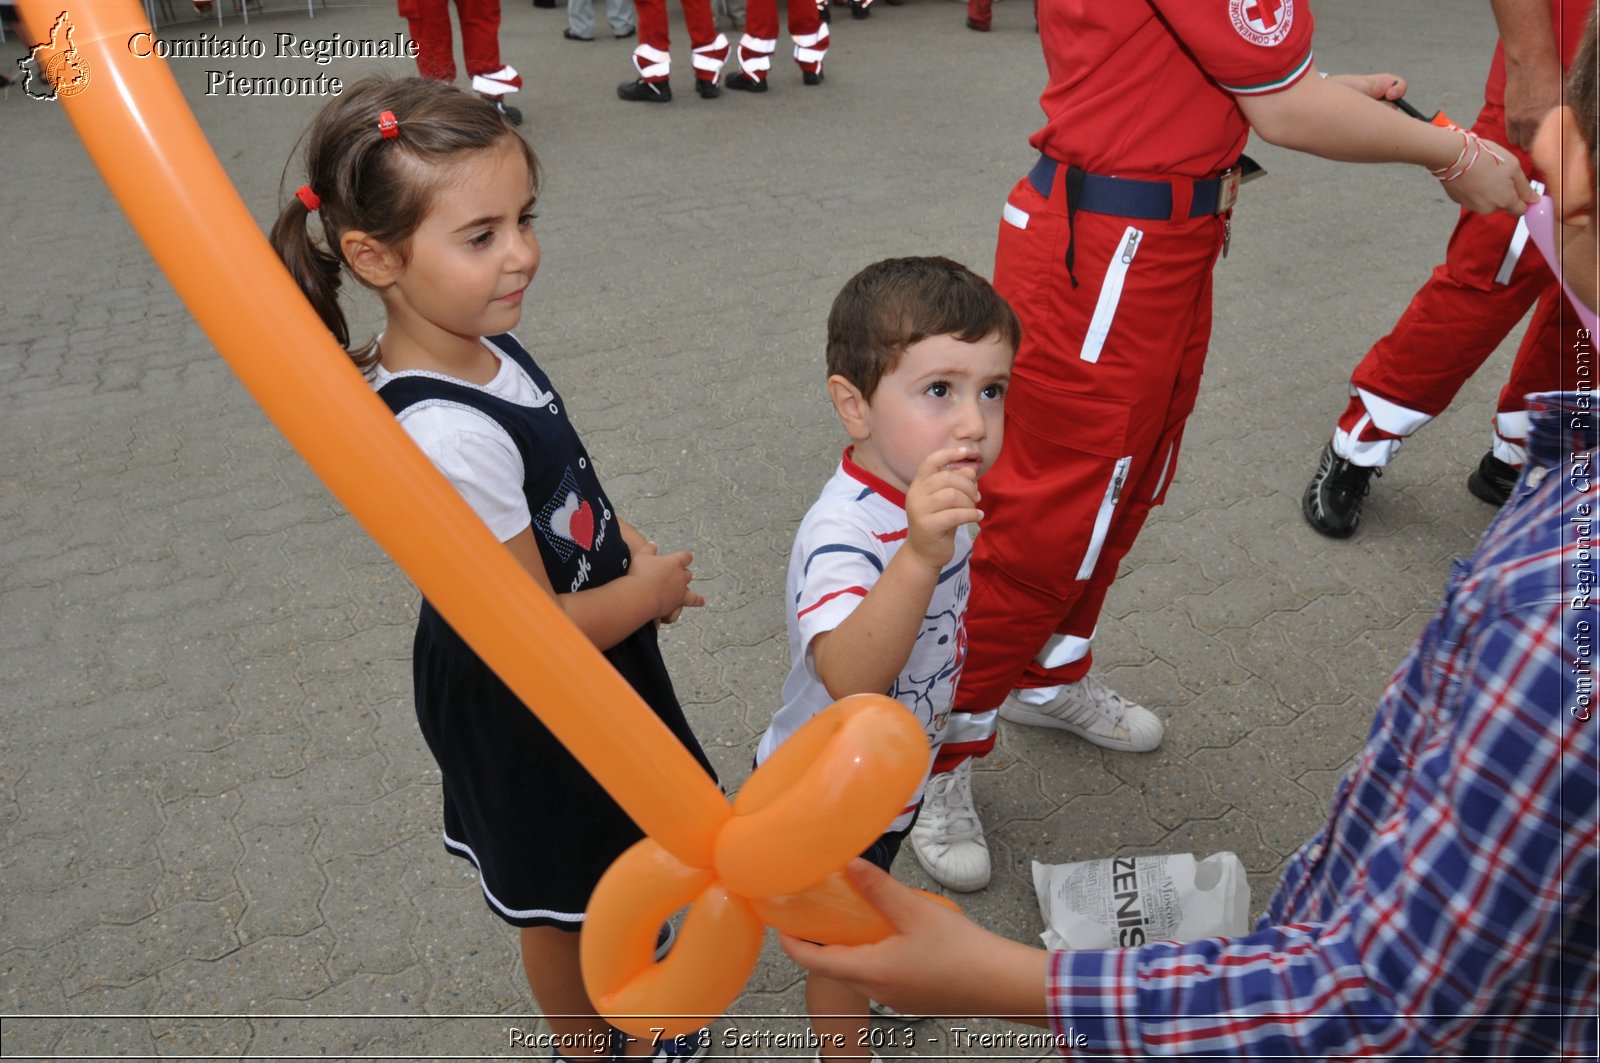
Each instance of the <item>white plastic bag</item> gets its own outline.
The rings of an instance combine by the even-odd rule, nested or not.
[[[1046,929],[1042,936],[1046,948],[1079,950],[1134,946],[1158,940],[1192,941],[1220,935],[1239,935],[1249,931],[1249,889],[1245,869],[1234,853],[1222,851],[1197,862],[1192,854],[1127,857],[1059,865],[1033,864],[1033,876]]]

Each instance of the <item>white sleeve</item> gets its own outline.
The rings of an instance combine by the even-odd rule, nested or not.
[[[809,660],[813,640],[820,634],[834,630],[855,610],[880,577],[887,560],[885,550],[867,532],[836,513],[814,513],[808,516],[797,536],[798,556],[794,559],[801,569],[791,603],[802,645]]]
[[[427,456],[502,543],[530,527],[531,517],[524,492],[525,466],[514,442],[500,425],[477,411],[454,405],[438,405],[423,403],[406,410],[399,421]]]

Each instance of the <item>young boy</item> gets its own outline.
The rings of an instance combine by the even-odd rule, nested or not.
[[[997,460],[1003,433],[1003,404],[1020,329],[1017,318],[986,280],[945,258],[902,258],[873,263],[845,284],[830,311],[827,344],[828,394],[852,443],[797,532],[786,579],[792,668],[783,688],[784,703],[758,745],[758,764],[814,715],[846,695],[881,692],[903,703],[925,729],[932,757],[941,745],[967,645],[963,625],[969,590],[970,525],[982,519],[977,479]],[[841,982],[814,976],[807,985],[807,1005],[826,1060],[866,1058],[867,998]],[[865,857],[887,871],[917,814],[922,787]]]

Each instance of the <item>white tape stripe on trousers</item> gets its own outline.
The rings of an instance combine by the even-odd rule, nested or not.
[[[723,34],[719,33],[710,44],[693,49],[692,62],[696,70],[720,74],[727,57],[729,49],[729,42]]]
[[[641,78],[650,79],[667,77],[670,70],[670,53],[641,42],[633,51],[633,60]]]
[[[771,60],[777,44],[775,39],[756,38],[747,33],[740,39],[738,54],[740,68],[745,74],[753,76],[759,81],[771,68]]]
[[[984,741],[995,733],[998,719],[998,709],[992,709],[981,713],[967,713],[953,712],[948,717],[944,740],[944,744]]]
[[[793,37],[794,47],[794,59],[799,63],[815,63],[819,71],[826,54],[830,32],[828,23],[821,23],[817,32],[813,34],[805,34]]]
[[[1529,234],[1525,218],[1520,218],[1513,233],[1508,249],[1494,278],[1494,282],[1501,285],[1507,285],[1525,247]],[[1536,194],[1543,194],[1545,187],[1544,182],[1531,179],[1530,186]]]

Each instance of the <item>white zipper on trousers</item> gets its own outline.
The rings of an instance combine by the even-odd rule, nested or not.
[[[1132,455],[1118,459],[1094,524],[1091,539],[1085,556],[1076,577],[1079,581],[1089,579],[1094,571],[1106,537],[1114,510],[1120,498],[1122,488],[1132,461]]]
[[[1128,226],[1108,265],[1094,312],[1089,325],[1080,356],[1084,361],[1097,362],[1117,311],[1127,272],[1135,256],[1144,233],[1136,227]]]

